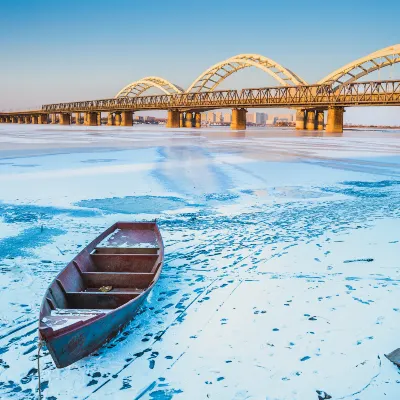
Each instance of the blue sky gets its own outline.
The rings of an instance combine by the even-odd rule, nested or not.
[[[39,106],[45,103],[111,97],[131,81],[150,75],[162,76],[185,88],[206,68],[233,55],[243,53],[257,53],[272,58],[295,72],[309,82],[314,82],[340,66],[378,49],[400,42],[398,19],[400,12],[400,2],[387,0],[375,1],[342,0],[330,1],[236,1],[152,1],[116,0],[112,2],[100,0],[67,0],[60,2],[45,0],[1,0],[0,27],[0,75],[0,109],[14,109]],[[349,109],[345,117],[352,122],[400,123],[400,111],[397,107],[389,109]],[[277,85],[268,75],[258,70],[250,69],[237,73],[224,83],[224,87],[235,88]],[[400,78],[400,65],[390,71],[393,78]],[[381,79],[389,78],[389,72],[382,71]]]

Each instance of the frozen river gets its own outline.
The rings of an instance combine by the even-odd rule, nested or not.
[[[245,132],[232,132],[228,129],[168,130],[163,127],[136,126],[128,128],[21,125],[0,124],[0,398],[29,399],[37,398],[37,317],[42,296],[50,281],[80,249],[116,220],[158,219],[166,247],[166,261],[160,280],[137,316],[119,336],[94,354],[62,370],[56,369],[47,350],[41,358],[42,389],[45,399],[228,399],[267,399],[308,400],[329,399],[394,400],[400,398],[400,370],[383,356],[400,346],[400,256],[400,131],[346,131],[342,137],[297,133],[288,129],[249,129]]]

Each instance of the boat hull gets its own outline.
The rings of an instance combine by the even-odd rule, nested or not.
[[[133,300],[122,308],[115,311],[100,318],[95,321],[80,327],[73,331],[52,338],[46,341],[47,347],[57,367],[62,368],[66,367],[98,350],[103,345],[112,338],[131,321],[151,290],[144,294],[138,298]]]

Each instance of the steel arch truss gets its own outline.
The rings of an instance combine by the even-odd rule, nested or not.
[[[331,84],[335,90],[343,85],[351,83],[366,75],[380,69],[394,64],[400,62],[400,45],[398,44],[374,52],[364,57],[354,61],[336,70],[318,82],[318,84]]]
[[[214,91],[215,89],[221,82],[234,73],[244,68],[251,67],[255,67],[260,69],[269,74],[284,86],[301,85],[307,84],[305,81],[286,68],[266,57],[255,54],[241,54],[216,64],[208,69],[197,78],[188,89],[187,92],[194,92]]]
[[[172,94],[181,93],[185,91],[178,86],[173,84],[165,79],[158,77],[150,76],[152,77],[146,77],[131,83],[123,88],[114,98],[123,97],[135,97],[139,96],[146,91],[152,87],[157,88],[164,92],[166,94]]]

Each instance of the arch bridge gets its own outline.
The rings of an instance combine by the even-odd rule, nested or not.
[[[231,57],[212,66],[198,76],[186,90],[164,78],[153,76],[142,78],[127,85],[118,92],[114,98],[98,100],[43,105],[41,110],[6,112],[0,113],[0,122],[13,123],[48,123],[50,114],[52,123],[71,124],[71,114],[76,112],[76,124],[95,125],[101,124],[101,112],[108,112],[108,125],[117,125],[128,126],[133,124],[132,113],[141,110],[168,110],[167,127],[201,127],[201,111],[224,108],[232,108],[232,119],[231,128],[236,129],[246,129],[246,108],[275,108],[280,107],[296,109],[296,129],[324,129],[324,111],[328,110],[327,132],[342,132],[344,107],[357,106],[377,106],[400,105],[400,80],[358,82],[359,79],[387,67],[392,67],[400,61],[400,45],[394,45],[374,52],[337,69],[314,84],[310,84],[289,69],[269,58],[256,54],[241,54]],[[251,67],[258,68],[275,79],[280,86],[254,89],[232,90],[219,90],[219,85],[230,76],[243,69]],[[157,95],[145,95],[149,89],[155,89],[163,94]],[[82,122],[81,116],[82,112],[84,117]]]

